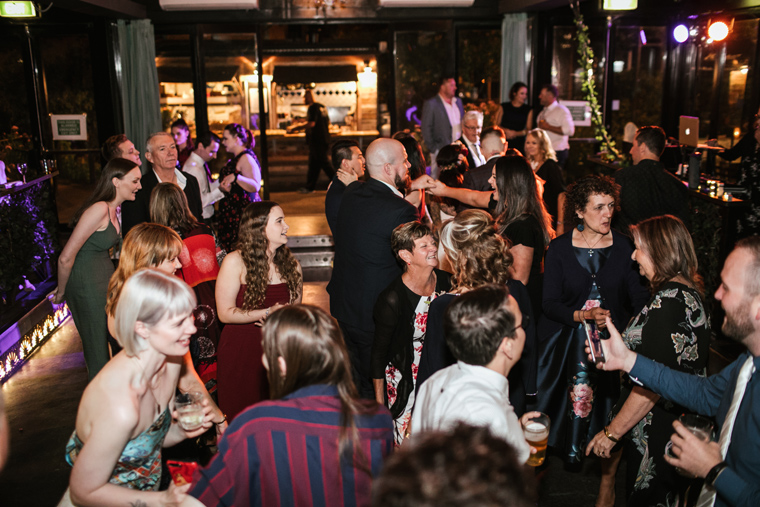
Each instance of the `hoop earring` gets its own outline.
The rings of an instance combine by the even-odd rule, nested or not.
[[[580,232],[582,232],[585,228],[583,224],[584,223],[581,223],[577,225],[577,230]]]

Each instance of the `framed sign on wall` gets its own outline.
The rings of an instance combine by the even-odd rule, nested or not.
[[[72,141],[80,140],[85,141],[88,139],[87,134],[87,114],[68,114],[64,115],[54,114],[50,114],[53,136],[53,140]]]

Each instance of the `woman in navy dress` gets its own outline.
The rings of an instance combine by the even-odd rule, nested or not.
[[[633,250],[630,239],[610,229],[611,220],[618,203],[619,187],[608,177],[589,176],[569,186],[565,209],[565,222],[575,225],[570,231],[551,242],[546,257],[543,297],[543,314],[538,327],[540,354],[539,363],[538,410],[548,414],[552,421],[549,445],[558,450],[568,465],[580,465],[587,442],[605,426],[607,418],[619,396],[619,375],[598,370],[589,362],[585,350],[584,321],[594,321],[600,330],[604,330],[606,317],[610,317],[617,327],[624,328],[631,316],[640,310],[650,296],[631,258]]]

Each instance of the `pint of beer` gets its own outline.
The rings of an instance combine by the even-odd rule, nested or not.
[[[526,464],[530,466],[540,466],[545,461],[546,450],[550,427],[550,421],[548,416],[539,412],[535,412],[535,416],[527,420],[523,426],[524,435],[527,442],[531,447],[531,454]],[[535,448],[535,452],[532,450]]]

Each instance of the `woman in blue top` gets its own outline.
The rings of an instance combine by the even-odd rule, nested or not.
[[[619,327],[625,327],[630,317],[640,310],[650,296],[631,258],[633,250],[630,239],[610,229],[612,217],[618,205],[618,186],[609,177],[589,176],[568,187],[564,222],[573,225],[570,231],[551,242],[546,256],[543,295],[543,315],[538,324],[540,355],[538,369],[538,410],[548,414],[552,421],[549,445],[557,449],[568,464],[580,464],[588,441],[606,425],[607,417],[619,395],[619,375],[600,371],[590,364],[584,351],[585,333],[583,325],[586,320],[594,321],[600,329],[604,329],[607,315]]]

